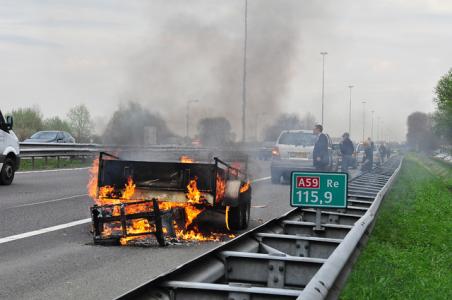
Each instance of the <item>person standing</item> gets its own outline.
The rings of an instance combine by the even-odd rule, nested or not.
[[[362,171],[371,171],[373,166],[373,149],[372,144],[369,143],[369,141],[365,141],[364,144],[364,154],[362,164]]]
[[[385,143],[382,143],[379,148],[378,151],[379,149],[380,159],[382,164],[383,164],[386,156],[386,150],[387,152],[386,148]]]
[[[323,132],[323,126],[319,124],[313,128],[313,134],[317,136],[313,151],[313,163],[316,170],[323,171],[327,171],[329,163],[328,139]]]
[[[342,136],[342,140],[340,144],[340,149],[342,157],[341,167],[341,171],[347,173],[350,166],[352,166],[353,162],[353,158],[354,148],[353,142],[350,140],[349,133],[345,132]]]

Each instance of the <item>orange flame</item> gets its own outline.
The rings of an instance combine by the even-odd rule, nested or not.
[[[89,177],[90,175],[89,181],[87,187],[88,191],[88,195],[93,199],[96,199],[97,197],[98,174],[99,163],[99,159],[94,159],[92,163],[92,165],[89,171]]]
[[[240,189],[240,193],[244,193],[245,192],[250,188],[250,182],[248,181],[243,185],[242,185]]]
[[[224,179],[218,174],[217,173],[216,182],[216,202],[219,203],[223,198],[225,194],[226,183]]]
[[[134,184],[133,180],[130,176],[128,179],[128,181],[125,186],[125,189],[122,196],[123,199],[130,200],[134,194],[135,192],[135,190],[136,184]]]
[[[189,183],[187,186],[187,191],[186,196],[188,200],[189,203],[202,203],[200,202],[201,198],[201,192],[198,190],[197,185],[197,177],[195,177],[192,181],[191,179]]]
[[[173,225],[177,238],[181,240],[212,241],[220,241],[226,236],[233,239],[234,235],[226,235],[218,233],[212,233],[205,235],[199,231],[197,227],[192,225],[195,220],[209,205],[203,197],[197,186],[197,176],[187,184],[187,192],[186,194],[187,202],[179,202],[159,201],[159,210],[168,210],[179,207],[184,209],[185,215],[185,228],[178,228],[177,225]],[[127,200],[131,200],[135,193],[136,185],[131,177],[128,178],[127,182],[122,190],[117,190],[112,186],[105,186],[98,188],[98,177],[99,159],[93,161],[90,171],[90,178],[87,186],[89,196],[99,205],[127,203]],[[155,225],[150,223],[146,218],[127,220],[127,232],[130,234],[140,234],[155,231]],[[132,214],[140,212],[149,212],[153,210],[153,205],[151,201],[138,204],[130,204],[125,207],[125,214]],[[109,223],[105,223],[102,235],[105,237],[113,235],[121,235],[122,231],[121,222],[113,222]],[[150,236],[146,234],[141,235],[124,237],[120,239],[120,244],[125,245],[134,240],[144,240]],[[217,177],[217,199],[221,199],[224,195],[225,186],[225,182],[221,177]],[[121,215],[120,206],[113,206],[111,213],[112,217]],[[167,229],[163,227],[163,232],[166,233]],[[191,229],[185,229],[191,225]]]
[[[182,155],[180,158],[180,162],[185,163],[193,163],[194,161],[194,159],[186,155]]]

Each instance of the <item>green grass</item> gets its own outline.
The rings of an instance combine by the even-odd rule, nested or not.
[[[90,159],[72,159],[72,160],[65,158],[61,158],[59,168],[58,166],[58,162],[56,158],[48,158],[47,162],[46,164],[45,159],[41,158],[35,158],[35,164],[34,168],[33,168],[31,159],[22,159],[21,162],[19,171],[43,170],[62,168],[74,168],[90,166],[92,162]]]
[[[367,245],[350,275],[348,282],[341,295],[341,299],[452,299],[452,221],[451,214],[452,190],[450,184],[452,175],[450,167],[441,164],[441,168],[437,168],[437,163],[425,157],[408,155],[404,161],[400,176],[382,205],[379,214],[376,225]],[[443,170],[440,176],[439,169]]]

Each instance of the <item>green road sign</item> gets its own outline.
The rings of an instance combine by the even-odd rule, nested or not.
[[[348,174],[344,173],[302,172],[294,171],[291,175],[291,206],[296,207],[313,207],[336,208],[346,208],[347,204],[347,190]]]

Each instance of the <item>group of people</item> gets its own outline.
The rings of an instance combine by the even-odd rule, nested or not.
[[[330,158],[328,145],[329,145],[327,136],[323,133],[323,129],[322,125],[316,125],[313,130],[313,134],[317,136],[317,139],[314,146],[313,155],[313,163],[316,170],[323,171],[327,171],[330,164]],[[345,132],[342,136],[342,140],[339,146],[342,158],[341,167],[341,171],[348,173],[348,170],[356,164],[356,160],[354,156],[355,152],[355,147],[352,141],[351,141],[349,133]],[[369,138],[363,142],[364,151],[361,169],[363,171],[368,171],[372,170],[374,159],[374,155],[375,145],[369,136]],[[379,146],[378,150],[380,155],[380,162],[383,163],[385,158],[389,159],[391,151],[389,147],[383,143]]]
[[[354,145],[350,138],[349,133],[344,133],[340,144],[340,148],[342,159],[341,172],[348,172],[348,169],[356,163],[356,161],[353,155],[355,152]],[[368,171],[372,170],[373,165],[374,161],[374,157],[375,145],[369,136],[369,138],[363,142],[364,154],[363,154],[361,171]],[[383,142],[378,149],[380,156],[380,163],[384,163],[385,158],[389,159],[391,151],[389,147]]]

